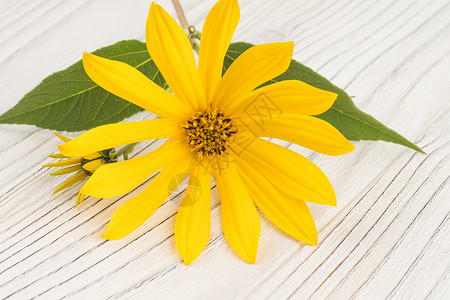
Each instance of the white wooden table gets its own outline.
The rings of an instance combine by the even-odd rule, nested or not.
[[[321,167],[333,183],[338,197],[338,208],[310,205],[319,233],[319,246],[311,247],[288,237],[262,217],[262,232],[256,266],[247,264],[232,251],[223,236],[217,190],[213,188],[212,230],[210,242],[201,256],[189,267],[185,266],[176,251],[173,235],[177,199],[166,202],[149,221],[127,238],[113,242],[102,240],[99,236],[117,207],[140,191],[142,187],[123,197],[108,199],[88,198],[79,208],[74,208],[76,187],[51,197],[52,190],[64,179],[49,176],[50,171],[40,166],[51,161],[46,156],[56,151],[57,138],[49,131],[27,126],[0,125],[0,298],[14,299],[97,298],[247,298],[380,299],[384,298],[441,299],[450,297],[449,149],[450,67],[450,2],[446,0],[266,0],[241,0],[241,21],[234,38],[255,43],[295,40],[294,58],[318,71],[353,96],[358,106],[422,147],[428,154],[424,155],[397,145],[380,142],[358,142],[353,153],[340,157],[326,157],[287,143],[283,144],[305,155]],[[150,0],[0,0],[0,113],[5,112],[46,76],[71,64],[80,58],[83,51],[91,51],[123,39],[144,39],[145,23]],[[214,0],[181,0],[189,21],[199,29]],[[170,1],[158,1],[174,16]],[[150,118],[150,114],[140,113],[131,120]],[[138,150],[148,151],[148,143],[139,146]]]

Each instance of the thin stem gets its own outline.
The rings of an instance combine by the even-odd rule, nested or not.
[[[180,21],[182,28],[188,28],[189,26],[189,24],[187,20],[181,5],[179,1],[177,0],[172,0],[172,3],[176,11],[178,17]]]
[[[120,149],[117,151],[110,154],[111,159],[112,158],[117,157],[121,155],[125,156],[124,157],[124,160],[126,160],[128,159],[128,155],[134,148],[134,146],[138,143],[133,143],[124,146]]]
[[[185,31],[188,36],[191,43],[191,45],[194,51],[198,54],[199,54],[199,44],[198,40],[200,40],[201,34],[199,31],[197,31],[193,25],[189,25],[183,10],[179,1],[180,0],[172,0],[172,3],[175,9],[181,24],[181,26]]]
[[[191,45],[193,49],[197,54],[198,56],[199,54],[199,50],[200,48],[198,40],[191,40]]]
[[[201,38],[201,32],[196,30],[195,30],[193,34],[192,35],[193,38],[200,40]]]
[[[192,25],[191,25],[185,30],[190,42],[193,50],[199,55],[199,46],[200,46],[199,42],[201,37],[201,33],[195,29],[196,28]]]

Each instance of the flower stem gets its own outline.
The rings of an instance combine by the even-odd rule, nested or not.
[[[174,7],[178,17],[180,21],[181,26],[185,31],[191,43],[191,45],[194,51],[198,54],[199,54],[199,41],[201,36],[200,32],[196,30],[194,26],[189,24],[187,20],[182,7],[179,1],[180,0],[172,0],[172,3]]]
[[[197,54],[198,56],[199,54],[199,48],[200,48],[198,40],[191,39],[190,42],[191,40],[191,45],[193,49]]]
[[[117,157],[123,154],[124,160],[128,160],[128,155],[134,148],[134,146],[138,143],[133,143],[124,146],[116,152],[110,153],[110,157],[113,158]]]
[[[191,44],[193,50],[199,55],[200,44],[201,32],[196,30],[196,28],[192,25],[191,25],[185,30]]]
[[[182,28],[188,28],[189,26],[189,24],[187,20],[181,5],[179,1],[177,0],[172,0],[172,3],[175,9],[179,19]]]

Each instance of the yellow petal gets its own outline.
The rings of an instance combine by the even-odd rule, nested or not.
[[[80,164],[74,166],[72,166],[65,168],[62,169],[52,173],[49,175],[62,175],[78,171],[78,170],[82,170],[82,168]]]
[[[79,206],[77,205],[83,202],[85,195],[86,194],[84,194],[80,192],[79,192],[76,200],[75,207]]]
[[[257,138],[243,148],[236,144],[230,145],[235,154],[257,171],[272,184],[292,197],[305,201],[328,205],[336,206],[336,197],[332,186],[325,174],[313,163],[296,152],[262,139]]]
[[[193,164],[191,166],[189,176],[189,184],[184,197],[177,214],[175,224],[175,239],[177,248],[180,255],[183,259],[186,265],[191,264],[200,254],[208,243],[210,236],[210,221],[211,199],[211,173],[202,166],[208,164]]]
[[[199,70],[206,93],[208,101],[211,101],[214,92],[222,76],[223,61],[235,30],[238,24],[240,16],[239,5],[237,0],[219,0],[209,12],[204,24],[202,32],[199,56]]]
[[[74,175],[62,183],[53,193],[53,195],[74,184],[85,179],[88,175],[87,173],[83,171]]]
[[[260,85],[277,76],[286,71],[290,64],[294,47],[293,42],[285,42],[281,43],[273,43],[257,45],[252,47],[239,56],[233,64],[228,69],[219,83],[213,97],[214,107],[225,108],[231,110],[249,95],[251,91]]]
[[[149,177],[163,167],[168,162],[181,158],[186,155],[182,148],[176,146],[174,142],[170,140],[152,152],[142,156],[119,162],[104,165],[98,168],[80,190],[84,193],[91,196],[102,198],[107,198],[119,196],[129,192],[143,182]]]
[[[184,119],[188,107],[180,100],[159,86],[139,71],[131,66],[125,63],[104,58],[88,53],[84,53],[83,58],[83,64],[86,72],[93,81],[106,90],[161,117],[173,119]]]
[[[255,203],[260,209],[275,225],[288,234],[299,240],[311,245],[317,245],[317,231],[311,214],[308,207],[304,201],[295,199],[288,195],[282,194],[268,181],[256,171],[247,164],[239,159],[239,157],[235,157],[239,173],[251,197]]]
[[[67,156],[82,156],[94,152],[126,144],[147,140],[171,137],[179,134],[181,130],[179,125],[167,119],[156,119],[144,121],[123,123],[110,124],[97,127],[86,132],[66,143],[62,145],[58,145],[60,152]]]
[[[55,135],[63,141],[66,142],[70,141],[71,139],[64,136],[56,132],[54,132]]]
[[[98,151],[96,152],[95,152],[87,154],[82,155],[82,157],[89,160],[93,160],[102,156],[102,153]]]
[[[261,227],[259,216],[257,211],[236,169],[235,165],[231,163],[228,167],[219,171],[213,169],[214,178],[220,195],[222,211],[222,222],[224,234],[233,249],[245,260],[250,263],[255,263]]]
[[[184,177],[187,173],[191,161],[187,159],[180,159],[172,162],[159,173],[143,192],[120,206],[114,213],[105,231],[101,237],[105,239],[114,240],[120,239],[130,234],[149,218],[156,210],[168,197],[173,190],[168,190],[168,186],[176,188],[172,183],[175,178]]]
[[[54,158],[68,158],[68,157],[60,153],[56,153],[51,155],[50,155],[47,157]]]
[[[328,110],[333,104],[337,97],[336,93],[331,92],[319,89],[298,80],[287,80],[274,83],[255,90],[243,100],[241,104],[233,109],[230,113],[239,112],[241,117],[250,117],[256,119],[262,114],[269,114],[269,115],[284,114],[318,115]]]
[[[264,122],[248,124],[253,131],[259,136],[264,137],[276,138],[292,142],[318,152],[329,155],[340,155],[348,153],[356,149],[337,129],[327,122],[318,118],[310,116],[294,115],[284,115],[282,116],[264,120]]]
[[[82,158],[74,158],[70,159],[62,160],[60,161],[43,165],[42,167],[54,167],[67,166],[79,164],[81,163]]]
[[[84,169],[92,173],[97,170],[97,169],[105,164],[102,159],[95,159],[97,160],[93,160],[87,163],[82,166],[83,168]]]
[[[171,16],[161,7],[157,4],[152,2],[147,20],[146,35],[147,48],[156,65],[161,72],[173,93],[186,103],[190,103],[194,109],[201,107],[206,110],[206,102],[201,80],[196,65],[191,45],[187,35]]]

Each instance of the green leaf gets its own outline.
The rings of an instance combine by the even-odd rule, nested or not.
[[[118,122],[142,110],[141,108],[114,95],[101,88],[92,81],[85,72],[81,60],[66,69],[53,74],[44,79],[39,85],[27,94],[12,108],[0,117],[0,123],[9,124],[24,124],[35,125],[42,128],[63,131],[78,131],[90,129],[97,126],[110,123]],[[145,43],[135,40],[126,40],[100,49],[92,53],[100,56],[124,62],[135,67],[163,88],[166,84],[165,80],[150,57]]]
[[[388,128],[371,116],[363,112],[357,108],[347,93],[334,85],[326,79],[309,68],[294,60],[293,59],[287,71],[264,85],[286,80],[299,80],[321,89],[337,93],[338,97],[332,107],[326,112],[318,116],[316,116],[328,122],[338,129],[346,138],[353,141],[366,140],[380,140],[399,144],[420,152],[424,153],[420,148],[396,132]],[[230,45],[224,61],[223,72],[225,72],[238,56],[254,45],[243,42],[237,42]]]

